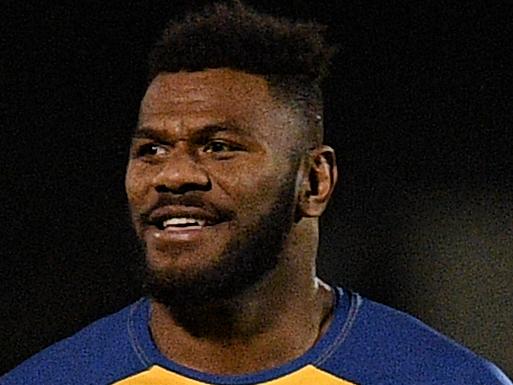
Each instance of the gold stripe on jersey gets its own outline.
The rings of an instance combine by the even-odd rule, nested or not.
[[[147,370],[114,383],[111,385],[214,385],[211,383],[202,382],[181,375],[165,369],[159,366],[152,366]],[[312,365],[308,365],[299,370],[276,379],[266,382],[253,385],[356,385],[317,368]]]

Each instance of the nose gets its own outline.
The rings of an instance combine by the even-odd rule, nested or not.
[[[211,187],[211,181],[206,171],[188,154],[181,152],[172,156],[163,164],[161,169],[154,179],[154,187],[157,192],[167,192],[177,194],[184,194],[190,191],[208,191]]]

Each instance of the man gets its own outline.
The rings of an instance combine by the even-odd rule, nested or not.
[[[136,232],[144,245],[147,297],[37,354],[1,379],[1,385],[20,384],[271,384],[275,385],[422,384],[512,384],[497,368],[409,316],[339,288],[331,288],[316,278],[315,267],[318,242],[318,219],[326,207],[337,178],[334,150],[323,144],[321,81],[326,73],[331,49],[325,46],[318,27],[312,24],[297,24],[256,14],[237,3],[231,6],[219,5],[168,26],[162,41],[156,45],[150,59],[150,84],[141,103],[138,125],[134,133],[126,177],[126,189]]]

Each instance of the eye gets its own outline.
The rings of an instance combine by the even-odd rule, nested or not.
[[[140,157],[145,156],[156,156],[163,155],[166,151],[165,147],[156,143],[146,143],[148,144],[144,144],[137,148],[136,153],[136,155]]]
[[[231,144],[227,143],[223,141],[215,140],[217,141],[212,141],[206,144],[203,150],[204,152],[211,153],[234,151],[238,150],[239,149],[235,146]]]

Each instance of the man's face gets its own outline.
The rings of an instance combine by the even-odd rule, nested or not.
[[[297,157],[292,156],[298,133],[297,125],[302,124],[297,112],[271,96],[268,84],[263,77],[225,69],[188,73],[160,74],[150,85],[141,104],[138,127],[134,135],[126,177],[126,188],[135,228],[146,249],[147,283],[151,294],[162,301],[184,298],[188,301],[199,301],[235,295],[256,283],[278,263],[278,256],[293,223],[296,204],[296,182],[299,165]]]

